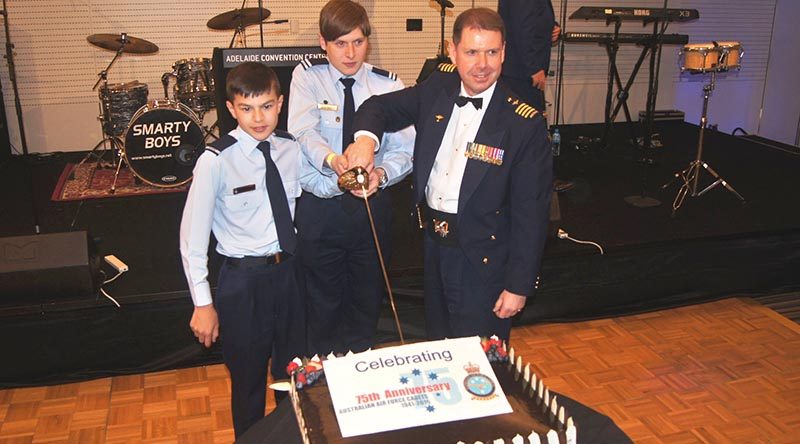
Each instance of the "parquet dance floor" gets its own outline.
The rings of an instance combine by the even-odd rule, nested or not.
[[[511,342],[526,361],[530,361],[549,386],[609,416],[637,443],[800,443],[800,326],[750,299],[732,299],[643,314],[576,323],[538,325],[515,328]],[[220,365],[139,375],[123,376],[65,385],[0,391],[0,444],[23,443],[168,443],[227,443],[233,440],[227,371]]]

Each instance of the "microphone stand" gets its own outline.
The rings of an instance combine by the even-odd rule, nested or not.
[[[41,233],[39,222],[39,216],[36,201],[36,188],[34,182],[32,168],[28,162],[27,157],[29,153],[27,145],[26,137],[18,88],[13,53],[14,46],[10,37],[10,29],[8,19],[7,0],[3,0],[3,8],[0,12],[3,17],[6,41],[6,56],[9,72],[9,79],[11,82],[14,95],[14,99],[17,118],[24,160],[27,167],[28,188],[31,196],[34,231],[37,235]]]
[[[561,16],[560,21],[561,33],[558,45],[558,67],[556,77],[555,110],[555,120],[554,125],[557,126],[561,123],[561,108],[563,99],[562,95],[563,87],[563,69],[565,57],[565,41],[563,36],[566,31],[567,15],[567,6],[568,0],[564,0],[561,6]]]
[[[446,8],[453,8],[454,4],[448,0],[434,0],[441,6],[440,13],[440,18],[441,22],[440,31],[441,33],[440,38],[440,42],[439,53],[437,56],[437,63],[446,63],[451,62],[449,58],[445,53],[444,43],[445,41],[445,26]]]
[[[234,48],[234,44],[237,36],[241,34],[243,36],[242,39],[243,46],[246,47],[246,35],[244,32],[244,28],[242,20],[242,14],[240,11],[239,18],[239,25],[236,29],[229,44],[229,48]],[[241,7],[238,10],[243,11],[247,0],[243,0]]]
[[[642,152],[640,161],[642,170],[641,177],[641,189],[639,195],[631,195],[624,198],[625,202],[637,208],[648,208],[660,206],[662,202],[654,197],[648,195],[648,171],[656,162],[653,151],[653,126],[658,86],[658,80],[663,42],[663,36],[669,24],[667,13],[668,0],[664,0],[661,21],[653,20],[653,38],[651,42],[649,68],[648,91],[646,105],[644,126],[640,148]]]
[[[6,56],[9,72],[9,79],[12,85],[14,96],[14,100],[18,123],[23,154],[27,156],[29,152],[28,150],[19,95],[18,87],[16,79],[16,74],[13,53],[14,45],[11,43],[8,19],[8,12],[6,4],[6,0],[3,0],[3,10],[1,11],[4,21],[6,44]]]

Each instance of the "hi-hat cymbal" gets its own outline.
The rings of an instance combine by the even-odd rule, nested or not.
[[[232,30],[236,29],[240,26],[245,27],[258,23],[262,20],[267,19],[271,14],[269,10],[265,8],[261,8],[262,14],[259,13],[259,7],[253,7],[249,8],[237,9],[220,14],[212,18],[207,22],[207,26],[212,29],[219,30]]]
[[[145,54],[150,53],[154,53],[158,51],[158,46],[146,40],[130,36],[124,33],[120,34],[94,34],[87,37],[87,41],[91,44],[108,50],[117,51],[122,47],[122,52],[129,53]]]

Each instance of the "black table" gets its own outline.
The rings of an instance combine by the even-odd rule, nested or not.
[[[624,444],[633,442],[610,418],[576,401],[555,392],[550,393],[559,397],[559,404],[565,408],[573,418],[577,427],[577,442],[584,444]],[[242,437],[236,444],[302,444],[302,442],[293,409],[288,398],[282,401],[274,411],[253,426]],[[424,427],[436,427],[434,425]]]

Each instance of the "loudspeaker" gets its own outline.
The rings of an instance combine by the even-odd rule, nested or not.
[[[96,279],[99,261],[85,231],[70,232],[0,238],[0,306],[26,306],[57,302],[63,300],[73,300],[95,298],[97,293]]]

